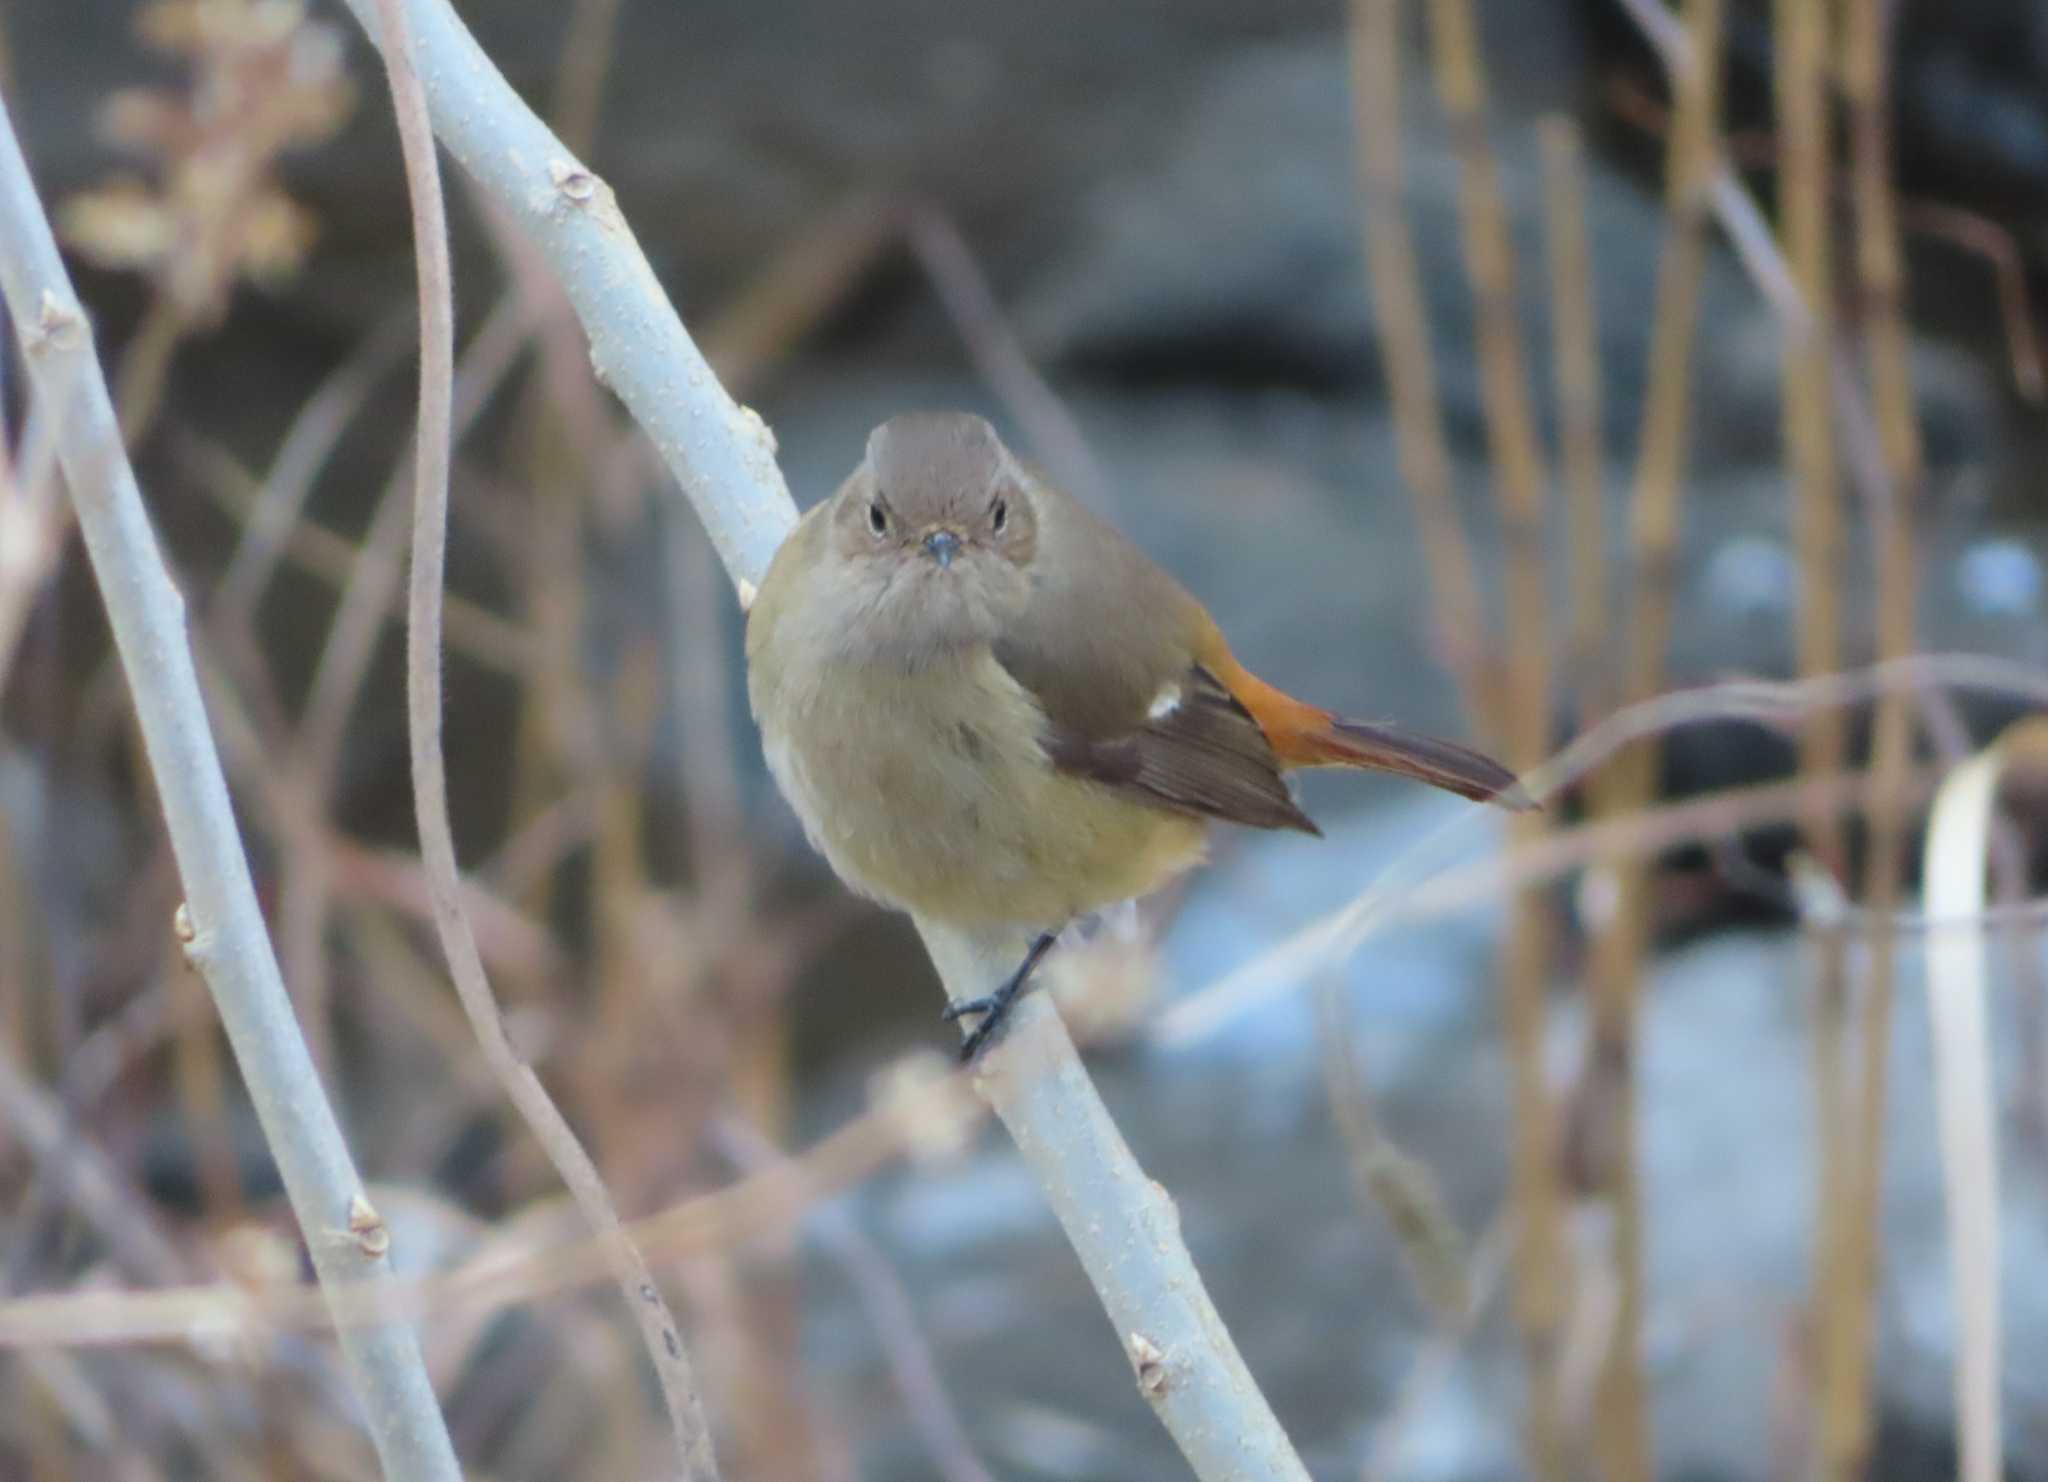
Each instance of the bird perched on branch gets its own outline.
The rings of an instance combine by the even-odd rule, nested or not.
[[[1025,929],[1036,937],[1016,972],[984,997],[949,1005],[946,1016],[980,1015],[961,1052],[969,1060],[988,1042],[1059,930],[1078,916],[1151,891],[1201,859],[1212,821],[1317,834],[1283,778],[1290,769],[1335,766],[1395,773],[1474,799],[1528,806],[1506,769],[1464,746],[1336,715],[1288,696],[1245,669],[1202,604],[1119,533],[1011,454],[986,420],[969,414],[917,413],[895,417],[871,433],[862,462],[832,497],[810,510],[777,552],[750,608],[746,640],[751,704],[774,776],[833,869],[856,890],[921,918],[972,933]]]

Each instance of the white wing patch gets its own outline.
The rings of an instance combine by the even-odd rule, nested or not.
[[[1170,683],[1161,689],[1148,709],[1148,719],[1156,722],[1170,716],[1181,706],[1184,692],[1178,683]]]

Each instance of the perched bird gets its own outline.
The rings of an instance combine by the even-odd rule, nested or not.
[[[749,610],[746,642],[750,698],[771,770],[817,847],[852,888],[920,918],[970,932],[1037,933],[1018,970],[986,997],[949,1006],[946,1016],[981,1015],[961,1054],[970,1060],[988,1040],[1061,928],[1076,917],[1152,890],[1201,859],[1212,820],[1318,834],[1283,780],[1288,769],[1336,765],[1401,774],[1473,799],[1527,806],[1509,771],[1474,750],[1384,726],[1339,718],[1264,683],[1238,662],[1204,606],[1118,532],[1012,455],[986,420],[964,413],[898,415],[871,433],[862,462],[833,495],[809,511],[777,552]]]

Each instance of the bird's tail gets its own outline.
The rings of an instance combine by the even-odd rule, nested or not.
[[[1417,780],[1476,801],[1491,802],[1519,811],[1535,805],[1507,768],[1483,754],[1459,744],[1382,725],[1325,715],[1323,726],[1297,729],[1285,747],[1275,746],[1283,764],[1294,767],[1341,766],[1392,773]]]
[[[1259,723],[1283,768],[1341,766],[1401,775],[1480,802],[1492,802],[1516,811],[1536,806],[1508,769],[1481,753],[1458,744],[1380,724],[1345,719],[1297,700],[1256,677],[1233,659],[1218,660],[1225,684]]]

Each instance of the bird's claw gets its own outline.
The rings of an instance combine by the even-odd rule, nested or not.
[[[960,1053],[960,1063],[971,1064],[1008,1019],[1011,1008],[1027,987],[1033,969],[1055,942],[1057,934],[1048,932],[1035,939],[1016,971],[993,993],[972,999],[949,1003],[941,1012],[942,1020],[951,1022],[970,1014],[981,1014],[982,1019],[963,1041]]]

